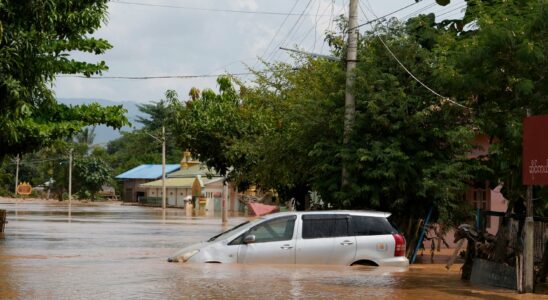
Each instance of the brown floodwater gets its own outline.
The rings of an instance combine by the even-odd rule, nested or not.
[[[0,299],[258,299],[446,299],[548,299],[547,295],[517,295],[514,291],[476,286],[459,280],[458,265],[448,272],[440,265],[414,265],[407,272],[391,268],[266,265],[179,264],[166,262],[167,257],[177,250],[189,244],[203,240],[225,229],[217,217],[185,217],[183,210],[170,209],[164,218],[160,209],[117,205],[73,205],[72,220],[68,223],[65,204],[5,203],[0,202],[0,209],[8,209],[8,222],[4,235],[0,239]],[[244,217],[231,217],[229,226],[243,222]]]

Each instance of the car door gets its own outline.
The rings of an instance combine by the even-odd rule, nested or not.
[[[284,264],[295,264],[295,227],[296,215],[291,215],[268,220],[253,227],[241,236],[240,243],[238,250],[238,263],[261,263]],[[255,242],[245,244],[243,241],[245,237],[251,235],[255,236]]]
[[[301,217],[302,228],[300,236],[297,241],[296,260],[297,264],[331,264],[348,265],[352,263],[355,256],[356,248],[355,237],[350,234],[349,225],[349,216],[341,214],[306,214]]]

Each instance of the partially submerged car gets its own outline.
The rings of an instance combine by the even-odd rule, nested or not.
[[[286,212],[267,215],[250,222],[245,222],[205,241],[182,249],[169,258],[170,262],[234,263],[301,264],[322,264],[408,267],[409,263],[405,255],[406,243],[405,239],[388,220],[390,213],[367,211],[315,211],[313,212]]]

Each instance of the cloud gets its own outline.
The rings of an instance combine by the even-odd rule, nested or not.
[[[109,2],[108,23],[93,35],[106,39],[115,47],[104,55],[96,56],[74,52],[74,58],[92,62],[105,60],[110,69],[103,75],[114,76],[143,76],[208,74],[228,72],[246,72],[245,64],[259,66],[256,58],[263,55],[267,46],[284,20],[285,15],[244,14],[122,4],[118,2]],[[191,87],[217,89],[215,78],[173,79],[149,80],[145,81],[112,79],[96,80],[73,78],[59,78],[55,83],[55,90],[58,97],[77,98],[85,97],[110,99],[117,101],[128,100],[144,102],[162,99],[167,89],[175,89],[183,99]],[[312,15],[303,17],[297,25],[298,16],[290,15],[266,54],[274,51],[274,59],[288,60],[288,54],[276,48],[280,45],[291,46],[297,45],[303,50],[326,53],[328,49],[322,45],[325,30],[330,26],[331,12],[336,16],[344,12],[348,2],[344,0],[313,0],[306,13]],[[261,1],[251,0],[236,0],[225,2],[213,0],[195,0],[177,1],[160,0],[149,3],[180,6],[239,10],[289,12],[296,0]],[[409,4],[404,1],[371,0],[371,6],[375,8],[375,13],[379,15]],[[293,13],[301,13],[309,1],[299,1]],[[288,35],[289,30],[295,25],[292,35]],[[316,12],[328,16],[315,17]]]

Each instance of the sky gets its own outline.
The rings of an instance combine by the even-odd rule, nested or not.
[[[287,51],[279,50],[280,46],[316,53],[329,54],[328,46],[324,42],[324,32],[333,27],[333,17],[348,13],[348,0],[114,0],[109,3],[108,18],[106,24],[92,35],[106,39],[113,45],[112,49],[99,56],[82,53],[71,53],[73,58],[90,62],[105,60],[109,68],[102,76],[142,77],[202,75],[214,75],[226,73],[247,73],[249,68],[262,69],[258,57],[270,61],[292,61]],[[58,98],[75,98],[106,99],[119,102],[130,101],[142,103],[164,99],[165,90],[175,90],[184,101],[191,87],[217,89],[215,77],[136,80],[107,78],[101,79],[89,79],[60,75],[54,83],[54,89]],[[417,3],[413,0],[360,0],[359,23],[403,9],[389,16],[404,20],[414,15],[435,12],[441,19],[462,17],[465,4],[464,0],[452,0],[448,6],[438,6],[434,0],[423,0]],[[247,75],[243,75],[242,79],[252,79]],[[365,25],[361,31],[369,28]]]

